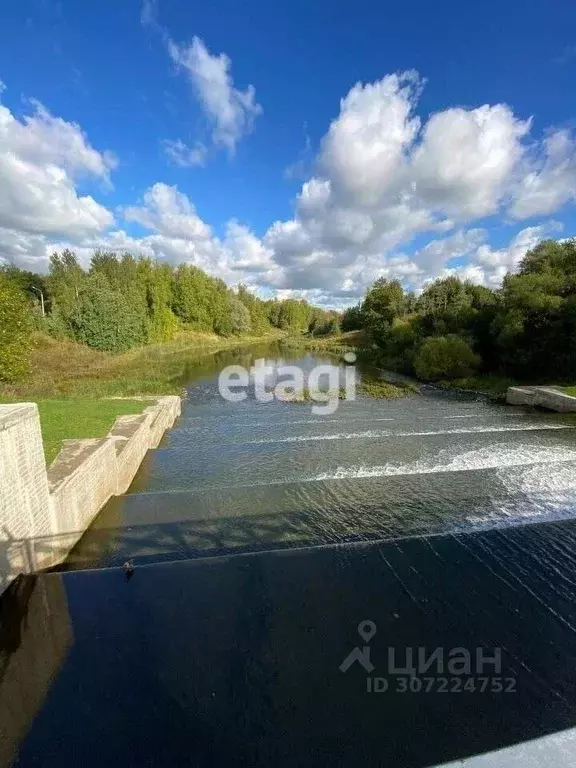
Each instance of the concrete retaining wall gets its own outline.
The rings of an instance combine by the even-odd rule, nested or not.
[[[160,398],[140,415],[119,416],[107,437],[99,439],[64,441],[63,448],[47,472],[45,464],[37,406],[32,403],[0,405],[0,593],[20,573],[29,573],[61,563],[111,496],[126,493],[147,451],[157,446],[167,428],[171,427],[180,413],[180,397],[169,396]]]
[[[557,389],[550,387],[512,387],[508,389],[507,398],[507,403],[513,405],[522,405],[537,406],[558,412],[576,412],[576,397],[573,397]]]

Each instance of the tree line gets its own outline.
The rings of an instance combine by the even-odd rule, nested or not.
[[[37,329],[58,338],[68,338],[97,349],[117,353],[139,346],[171,340],[179,330],[191,330],[227,336],[251,333],[258,336],[276,328],[292,333],[326,334],[338,330],[338,314],[312,306],[307,301],[290,298],[283,300],[259,298],[242,285],[233,290],[223,281],[188,263],[174,266],[130,254],[98,251],[93,255],[88,269],[83,269],[73,251],[64,250],[51,255],[48,275],[44,276],[9,265],[0,269],[0,379],[8,380],[18,377],[25,369],[31,331]]]
[[[506,275],[501,288],[494,290],[449,276],[430,283],[419,296],[404,291],[400,281],[380,279],[373,284],[360,304],[345,311],[342,320],[342,330],[364,330],[372,355],[384,367],[431,380],[446,380],[464,378],[479,374],[494,374],[524,381],[576,381],[576,239],[562,241],[546,240],[527,252],[516,273]]]

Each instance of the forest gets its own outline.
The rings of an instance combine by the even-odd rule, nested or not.
[[[341,331],[362,331],[364,355],[379,366],[431,381],[463,381],[489,377],[534,382],[576,382],[576,239],[562,241],[544,240],[525,255],[516,273],[508,273],[500,288],[492,289],[450,276],[430,282],[419,295],[406,291],[398,280],[379,279],[368,289],[363,301],[341,313],[323,310],[297,298],[263,300],[241,285],[235,290],[196,267],[186,264],[174,266],[125,253],[95,252],[86,270],[70,250],[52,254],[48,275],[40,275],[8,265],[0,268],[0,381],[14,381],[26,372],[31,337],[36,330],[57,339],[69,339],[99,350],[115,353],[172,340],[182,329],[210,333],[225,337],[250,333],[256,336],[277,328],[292,336],[333,336]]]
[[[31,340],[34,330],[58,339],[69,339],[103,351],[118,353],[132,348],[169,341],[180,331],[189,330],[217,334],[224,337],[249,333],[259,335],[276,328],[291,334],[325,335],[339,330],[337,313],[319,309],[300,299],[262,300],[241,285],[234,291],[223,281],[209,275],[195,266],[181,264],[175,267],[127,253],[95,252],[87,269],[83,269],[73,251],[65,250],[51,255],[48,275],[44,276],[9,265],[0,268],[0,381],[14,381],[26,372]]]
[[[505,276],[501,288],[494,290],[449,276],[429,283],[419,296],[404,291],[400,281],[380,279],[373,284],[360,304],[345,311],[342,320],[343,331],[363,330],[370,355],[380,366],[428,380],[464,380],[477,376],[497,376],[534,383],[576,381],[576,239],[562,241],[546,240],[527,252],[516,273]]]

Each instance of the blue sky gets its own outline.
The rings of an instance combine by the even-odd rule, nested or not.
[[[339,306],[355,302],[376,276],[400,277],[408,287],[419,289],[429,279],[452,272],[494,287],[540,237],[573,235],[576,182],[574,87],[576,68],[576,12],[569,2],[418,2],[396,6],[375,2],[230,2],[192,3],[181,0],[103,0],[95,6],[70,0],[23,0],[3,7],[0,31],[0,79],[4,84],[0,130],[0,257],[42,271],[52,248],[70,245],[86,262],[93,247],[126,248],[172,262],[190,261],[234,284],[242,280],[264,295],[297,293],[314,301]]]

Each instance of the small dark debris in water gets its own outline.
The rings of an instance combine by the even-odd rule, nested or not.
[[[135,568],[134,567],[134,563],[132,559],[130,559],[123,564],[123,568],[125,575],[126,581],[129,581],[132,577],[134,573]]]

